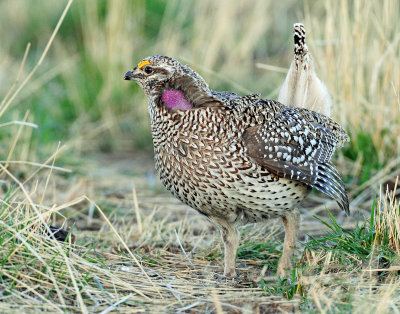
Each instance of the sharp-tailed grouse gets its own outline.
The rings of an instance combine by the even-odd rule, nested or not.
[[[172,58],[164,56],[151,56],[144,59],[133,69],[125,74],[124,79],[137,81],[148,97],[155,157],[155,167],[165,187],[179,199],[210,219],[220,229],[225,247],[225,277],[236,277],[235,265],[236,253],[239,241],[237,226],[266,220],[281,216],[286,230],[283,253],[278,266],[278,273],[283,274],[291,265],[292,248],[295,244],[299,213],[296,207],[305,197],[314,188],[334,198],[342,209],[349,212],[348,201],[343,183],[335,167],[330,161],[336,147],[340,147],[348,138],[347,134],[336,122],[321,114],[305,109],[286,106],[278,102],[261,98],[257,95],[239,96],[231,92],[219,92],[211,90],[201,76],[191,69]]]

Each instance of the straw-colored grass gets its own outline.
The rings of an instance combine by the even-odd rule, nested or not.
[[[361,312],[370,309],[391,311],[400,307],[399,298],[400,289],[397,273],[400,269],[399,258],[382,255],[387,246],[399,254],[398,222],[399,202],[390,191],[378,197],[375,218],[375,236],[372,242],[370,255],[366,258],[336,250],[335,246],[305,251],[301,243],[297,254],[296,272],[292,283],[278,282],[275,276],[276,267],[282,245],[282,232],[278,222],[267,228],[263,225],[247,226],[241,229],[242,237],[238,255],[239,278],[235,281],[220,280],[223,269],[223,249],[217,231],[202,217],[167,194],[159,192],[161,186],[145,179],[145,173],[140,173],[134,177],[129,173],[130,161],[126,160],[105,172],[96,171],[93,179],[75,179],[73,186],[69,180],[56,175],[49,177],[44,173],[35,177],[38,181],[30,191],[24,191],[16,186],[2,202],[0,236],[1,241],[2,283],[3,296],[0,309],[6,312],[14,308],[99,312],[116,308],[120,311],[164,311],[193,310],[197,312],[213,312],[219,305],[226,311],[302,311],[332,310]],[[42,233],[42,219],[65,227],[72,224],[77,243],[58,243]],[[314,237],[320,237],[326,228],[316,220],[305,215],[301,226],[302,232]],[[149,161],[136,161],[135,166],[145,169],[150,166]],[[62,205],[45,206],[48,201],[57,197]],[[136,210],[131,188],[134,184],[138,203]],[[82,193],[98,196],[97,205],[91,197],[80,197]],[[349,217],[345,225],[355,224],[355,217]],[[109,161],[107,156],[96,167]],[[34,207],[41,212],[41,219]],[[357,246],[364,243],[355,241]],[[40,195],[45,195],[42,203]]]
[[[285,2],[265,1],[232,2],[228,1],[85,1],[65,2],[17,0],[0,3],[0,92],[2,99],[0,106],[0,312],[24,311],[79,312],[229,312],[236,313],[293,312],[398,312],[400,308],[400,220],[399,187],[395,177],[400,173],[399,37],[400,4],[392,0],[364,3],[360,1]],[[276,278],[275,270],[283,246],[281,223],[250,225],[240,228],[242,238],[238,252],[238,280],[223,280],[223,249],[218,233],[204,218],[169,195],[154,175],[149,150],[150,137],[145,99],[138,87],[122,81],[122,74],[144,56],[157,53],[171,55],[194,67],[216,88],[234,90],[240,93],[258,92],[275,99],[292,54],[292,23],[302,21],[308,30],[307,39],[321,78],[326,84],[334,100],[333,115],[350,133],[352,141],[338,156],[336,161],[346,180],[351,202],[351,217],[346,217],[337,211],[334,202],[314,193],[303,203],[300,241],[295,260],[295,270],[288,280]],[[49,224],[70,228],[76,239],[60,243],[47,236]],[[335,215],[330,217],[325,209],[330,209]]]

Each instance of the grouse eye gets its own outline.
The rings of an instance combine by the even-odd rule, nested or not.
[[[152,67],[148,66],[144,68],[144,72],[148,74],[151,74],[153,71]]]

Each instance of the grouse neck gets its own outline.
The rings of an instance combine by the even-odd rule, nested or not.
[[[190,75],[184,73],[180,73],[174,75],[163,87],[161,94],[161,99],[163,103],[165,103],[168,109],[173,109],[188,110],[213,105],[220,104],[220,101],[213,96],[208,86],[200,76],[196,74]]]

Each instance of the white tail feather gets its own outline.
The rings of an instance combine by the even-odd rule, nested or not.
[[[304,26],[300,23],[296,23],[294,26],[294,59],[291,64],[285,80],[281,88],[278,101],[286,105],[299,107],[309,109],[325,115],[330,116],[332,101],[326,87],[316,75],[313,62],[307,46],[305,42],[306,35]]]

